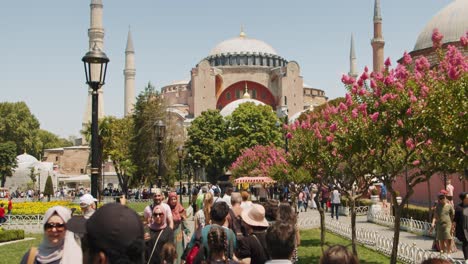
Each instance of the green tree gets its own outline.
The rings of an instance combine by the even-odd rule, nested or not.
[[[0,142],[13,141],[16,146],[16,152],[18,155],[25,152],[29,153],[37,157],[41,150],[41,142],[37,132],[39,128],[39,122],[35,116],[30,111],[25,102],[17,102],[13,103],[7,102],[2,102],[0,105]]]
[[[131,160],[136,169],[134,173],[134,180],[140,183],[155,183],[158,166],[158,158],[157,139],[155,133],[155,123],[159,120],[165,120],[166,114],[163,99],[155,88],[151,83],[148,83],[143,92],[140,93],[137,98],[134,109],[133,120],[133,131],[130,148],[132,158]]]
[[[228,139],[224,143],[224,153],[228,164],[231,164],[241,154],[241,150],[258,145],[266,146],[272,143],[277,146],[281,146],[283,136],[280,129],[277,125],[279,123],[279,119],[269,106],[263,105],[256,105],[253,103],[248,102],[239,105],[239,106],[230,116],[226,117]]]
[[[131,159],[130,140],[133,136],[133,119],[130,117],[125,117],[120,119],[113,117],[105,117],[102,121],[102,129],[101,133],[103,152],[104,156],[111,158],[123,193],[127,193],[130,180],[136,169]]]
[[[222,146],[221,146],[227,135],[226,128],[226,124],[223,118],[220,114],[218,110],[207,110],[192,121],[191,125],[188,129],[188,137],[186,144],[187,153],[189,153],[188,159],[188,163],[194,164],[195,162],[201,166],[205,167],[211,181],[216,181],[216,177],[222,173],[227,164],[222,153],[223,153]]]
[[[70,141],[66,139],[58,137],[58,136],[46,130],[40,129],[37,132],[39,139],[41,143],[40,148],[43,149],[49,149],[53,148],[66,147],[73,146],[73,142]]]
[[[15,143],[11,142],[6,142],[4,143],[0,143],[0,171],[1,183],[1,187],[4,187],[6,181],[6,177],[11,177],[13,173],[13,171],[17,166],[17,161],[16,156],[17,156]]]
[[[51,176],[49,175],[48,175],[45,186],[43,194],[48,197],[48,201],[50,201],[50,197],[54,195],[53,185]]]

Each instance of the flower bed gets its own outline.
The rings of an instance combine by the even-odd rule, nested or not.
[[[43,215],[50,208],[58,205],[66,207],[71,209],[72,208],[76,208],[75,214],[80,214],[81,212],[80,206],[78,204],[70,202],[71,201],[53,201],[49,202],[27,202],[13,203],[12,215]]]

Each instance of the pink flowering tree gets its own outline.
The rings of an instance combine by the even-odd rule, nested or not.
[[[382,179],[391,194],[395,210],[395,232],[391,259],[391,263],[396,263],[399,238],[400,222],[401,213],[404,205],[412,194],[414,186],[429,179],[430,175],[424,175],[422,169],[427,165],[422,163],[432,154],[431,147],[435,140],[439,140],[439,144],[450,144],[450,148],[454,147],[450,142],[441,143],[442,137],[435,137],[434,131],[440,132],[446,127],[445,118],[454,118],[453,111],[448,106],[436,102],[445,94],[456,87],[463,89],[466,99],[466,89],[467,59],[455,48],[449,46],[445,52],[440,49],[441,37],[438,31],[434,31],[433,39],[436,50],[440,55],[440,60],[438,65],[431,67],[429,61],[424,57],[414,59],[405,53],[402,59],[402,63],[391,69],[391,59],[385,60],[385,69],[381,72],[375,72],[369,75],[365,71],[356,81],[347,76],[343,77],[343,82],[348,85],[350,92],[346,97],[365,106],[370,121],[367,133],[374,147],[373,156],[376,163],[375,171]],[[401,204],[397,206],[396,197],[396,191],[392,184],[396,179],[404,176],[407,191]],[[455,111],[463,120],[467,108],[462,106],[462,111]],[[440,120],[436,121],[433,117],[434,112],[438,112]],[[466,126],[460,130],[453,126],[449,126],[462,133],[464,128],[466,137]],[[430,107],[437,107],[430,111]]]
[[[330,143],[332,135],[327,128],[327,122],[324,118],[321,110],[318,110],[302,117],[288,127],[288,134],[290,138],[289,143],[289,161],[291,165],[297,168],[303,168],[308,171],[310,175],[309,181],[314,181],[318,186],[319,191],[322,186],[326,186],[330,181],[331,175],[335,174],[338,161],[338,157],[331,155],[333,148]],[[325,242],[325,219],[324,208],[318,206],[320,216],[321,240],[322,251],[324,250]],[[319,195],[318,199],[321,200],[321,191],[316,194]]]
[[[276,147],[272,144],[267,146],[259,145],[241,151],[241,154],[231,166],[230,168],[232,175],[236,178],[249,176],[254,177],[258,176],[269,177],[278,181],[293,181],[294,179],[292,175],[290,167],[287,161],[284,149]]]

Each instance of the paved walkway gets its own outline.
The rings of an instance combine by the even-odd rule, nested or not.
[[[416,247],[430,251],[431,251],[433,240],[433,238],[429,237],[422,236],[404,231],[400,231],[400,243],[405,243],[411,245],[414,243]],[[357,230],[361,229],[376,231],[381,235],[386,237],[393,238],[393,229],[388,227],[369,222],[367,222],[367,216],[357,216],[356,221],[356,226]],[[319,214],[317,210],[309,210],[306,212],[300,212],[299,215],[299,221],[298,219],[299,226],[308,226],[312,219],[320,218]],[[450,255],[456,260],[463,260],[463,254],[461,250],[461,246],[458,246],[458,251]],[[339,222],[346,224],[351,225],[351,216],[339,216]],[[325,221],[332,221],[330,213],[325,213]]]

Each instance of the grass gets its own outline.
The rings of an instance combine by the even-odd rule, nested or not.
[[[301,244],[298,249],[299,261],[298,263],[302,264],[306,264],[319,263],[320,257],[322,253],[320,245],[320,229],[312,229],[310,230],[301,231]],[[362,246],[358,245],[357,249],[360,262],[360,264],[372,264],[389,263],[389,257]],[[342,245],[347,247],[351,252],[352,248],[351,245],[351,241],[338,236],[331,233],[327,232],[325,238],[326,242],[326,248],[330,246],[337,245]]]
[[[36,239],[31,240],[23,241],[6,245],[0,246],[0,264],[20,263],[21,260],[24,254],[28,251],[30,247],[34,246],[38,246],[42,240],[43,234],[26,234],[25,237],[32,237]]]

